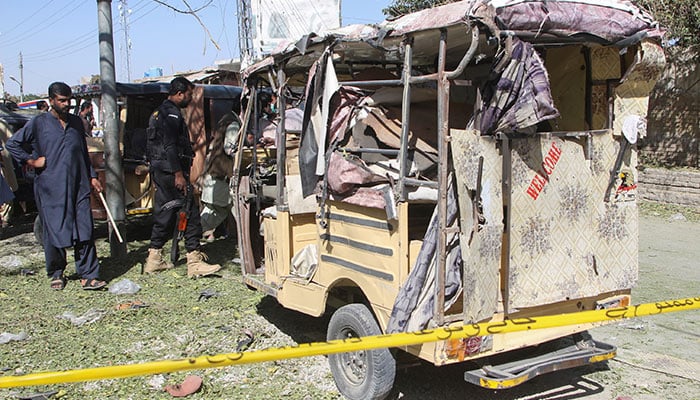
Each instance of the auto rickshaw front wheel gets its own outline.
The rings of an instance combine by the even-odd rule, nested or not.
[[[396,370],[395,360],[388,348],[383,349],[365,350],[344,353],[332,354],[328,357],[331,371],[337,387],[341,394],[352,400],[358,399],[383,399],[388,396],[392,389],[394,382]],[[382,333],[370,310],[363,304],[348,304],[335,311],[330,320],[327,333],[327,340],[347,339],[378,335]]]

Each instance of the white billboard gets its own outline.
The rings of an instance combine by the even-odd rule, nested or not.
[[[251,0],[251,14],[254,58],[260,59],[271,52],[282,42],[294,41],[311,32],[320,33],[327,30],[338,28],[340,24],[340,0]]]

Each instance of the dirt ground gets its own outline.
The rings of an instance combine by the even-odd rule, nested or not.
[[[409,367],[400,362],[391,399],[425,399],[429,398],[503,400],[547,399],[622,400],[700,400],[700,311],[688,311],[637,319],[595,329],[591,333],[594,339],[618,346],[618,356],[609,362],[547,374],[506,391],[489,391],[464,382],[464,371],[473,367],[467,364],[439,368],[425,364]],[[221,240],[209,245],[210,254],[225,265],[223,279],[198,282],[184,281],[175,274],[142,276],[136,271],[145,252],[147,234],[130,244],[134,260],[121,267],[124,275],[144,286],[138,298],[156,306],[127,315],[110,312],[101,322],[102,329],[110,328],[117,337],[127,320],[138,333],[132,346],[136,361],[230,352],[238,339],[230,334],[246,327],[258,335],[250,350],[323,340],[328,318],[313,318],[281,308],[274,299],[246,289],[230,256],[232,240]],[[55,316],[59,311],[52,309],[54,302],[77,290],[72,285],[64,295],[49,291],[41,274],[42,254],[33,241],[30,225],[19,232],[5,232],[0,241],[0,267],[18,269],[29,265],[38,275],[25,277],[20,273],[0,274],[0,301],[9,309],[24,310],[44,298],[52,305],[32,312],[42,317],[40,326],[27,325],[32,340],[0,349],[0,368],[10,374],[10,369],[27,372],[99,365],[123,363],[123,343],[114,345],[96,337],[94,346],[100,346],[102,358],[91,359],[84,355],[63,363],[33,347],[55,334]],[[655,216],[647,211],[640,219],[640,270],[638,286],[633,291],[633,304],[700,296],[700,222],[690,222],[679,217]],[[324,356],[202,371],[207,387],[192,399],[287,398],[296,399],[339,398]],[[66,398],[164,398],[152,389],[169,380],[180,379],[181,375],[157,376],[60,386],[69,394]],[[204,287],[216,289],[223,294],[205,303],[185,294],[190,291],[197,293]],[[180,315],[195,322],[199,328],[209,326],[208,337],[196,335],[192,329],[172,322]],[[23,324],[21,315],[14,319],[3,314],[0,331],[17,331]],[[81,301],[89,299],[105,309],[114,301],[104,296],[82,296]],[[94,327],[67,330],[66,335],[93,335]],[[60,339],[67,352],[77,351],[72,340]],[[171,304],[163,296],[174,297],[173,287],[183,294]],[[0,398],[17,398],[14,391],[0,391]],[[181,336],[187,336],[187,348],[182,350]],[[161,327],[156,324],[169,319],[170,323]],[[187,312],[197,309],[197,319]],[[101,254],[109,254],[102,243]],[[22,259],[22,265],[8,265]],[[153,343],[163,346],[155,352]],[[104,235],[104,225],[97,232]],[[226,331],[220,324],[226,321]]]

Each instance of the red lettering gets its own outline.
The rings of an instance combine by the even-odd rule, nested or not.
[[[556,154],[556,160],[558,160],[560,155],[562,154],[562,150],[557,147],[555,142],[552,143],[552,147],[550,150],[550,155],[552,152],[555,156]]]
[[[552,142],[551,146],[541,165],[542,171],[535,174],[528,187],[525,192],[534,200],[536,200],[546,184],[549,180],[549,176],[553,173],[556,165],[562,153],[561,149],[557,147],[556,143]]]
[[[533,179],[533,180],[536,184],[537,185],[539,190],[542,190],[548,181],[547,177],[546,177],[539,175],[535,175],[535,176]]]
[[[543,188],[547,181],[545,178],[538,174],[536,174],[533,178],[526,192],[535,200],[536,200]]]
[[[551,157],[549,154],[545,159],[542,164],[542,168],[546,175],[551,175],[552,172],[556,163]]]
[[[534,187],[532,183],[531,183],[527,189],[526,193],[534,200],[536,200],[539,194],[539,191]]]
[[[560,158],[561,152],[551,151],[549,155],[554,162],[556,164]]]

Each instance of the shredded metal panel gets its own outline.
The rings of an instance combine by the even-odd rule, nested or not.
[[[465,296],[464,305],[465,321],[478,321],[492,316],[497,310],[500,290],[499,275],[501,260],[501,247],[503,231],[503,218],[501,180],[501,162],[496,141],[493,137],[479,136],[478,132],[473,130],[465,131],[451,130],[453,162],[456,174],[460,214],[461,233],[460,238],[464,270],[464,289]],[[475,226],[474,198],[479,187],[478,183],[479,177],[481,190],[479,195],[481,206],[476,212],[482,214],[484,221],[479,226]],[[479,176],[479,158],[483,156],[483,164],[481,176]]]
[[[631,288],[637,280],[637,209],[635,201],[603,202],[611,167],[617,155],[615,141],[610,133],[593,136],[593,160],[586,160],[583,146],[577,140],[534,138],[513,140],[513,177],[510,264],[511,270],[509,299],[511,308],[528,307],[595,295],[604,292]]]

